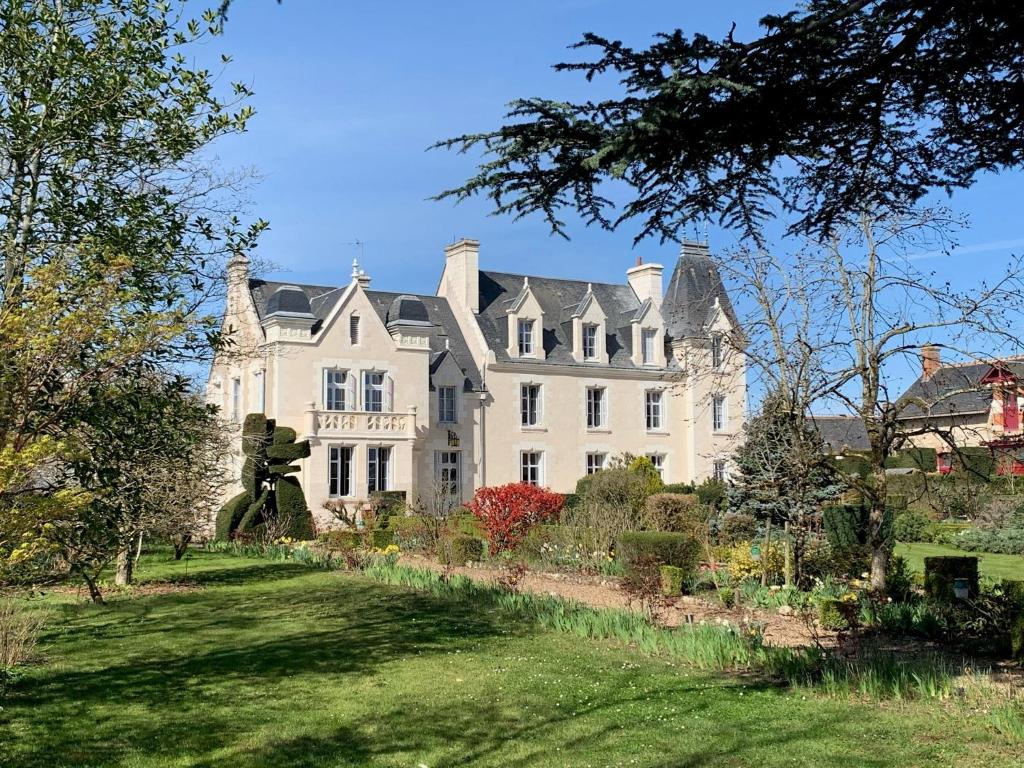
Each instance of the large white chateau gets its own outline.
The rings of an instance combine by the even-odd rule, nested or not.
[[[231,261],[224,327],[235,343],[211,367],[206,396],[235,424],[249,412],[261,411],[310,440],[313,455],[302,461],[300,480],[315,514],[328,498],[361,504],[376,490],[401,490],[413,498],[443,487],[467,501],[476,487],[522,481],[569,493],[580,476],[604,467],[612,457],[625,452],[649,456],[668,484],[725,475],[730,448],[742,425],[746,401],[745,364],[735,349],[741,331],[717,270],[704,245],[685,243],[665,291],[662,265],[636,263],[621,284],[594,283],[480,270],[478,241],[463,239],[447,247],[437,296],[371,291],[369,277],[355,264],[349,284],[337,287],[292,284],[250,279],[246,258]],[[235,457],[231,471],[238,472],[241,457]]]

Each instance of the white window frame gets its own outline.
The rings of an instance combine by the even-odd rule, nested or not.
[[[520,452],[520,482],[541,487],[544,483],[544,452],[537,450],[524,450]],[[530,464],[526,463],[530,457]]]
[[[716,370],[720,368],[724,361],[724,354],[723,337],[721,333],[712,334],[711,341],[711,358],[712,368]]]
[[[719,482],[726,482],[728,478],[728,474],[726,461],[723,459],[713,459],[712,474],[712,479]]]
[[[520,389],[520,402],[521,426],[525,428],[536,428],[541,426],[543,422],[543,385],[535,383],[522,383]],[[536,396],[533,400],[533,420],[529,421],[529,396],[530,390],[536,390]]]
[[[443,491],[448,490],[447,497],[457,502],[461,502],[462,496],[462,451],[456,449],[436,450],[434,457],[435,467],[435,477],[439,490]],[[454,461],[446,461],[446,457],[454,457]],[[452,480],[450,473],[453,468],[455,476]],[[445,476],[446,470],[449,474],[447,478]]]
[[[663,482],[665,479],[665,465],[666,455],[663,453],[649,453],[645,455],[651,462]]]
[[[345,498],[355,496],[355,447],[347,444],[328,444],[328,492],[329,498]],[[344,474],[341,470],[344,463],[347,463],[347,488],[343,486]],[[347,462],[342,459],[347,453]],[[337,475],[336,480],[334,475],[337,468]]]
[[[598,335],[599,325],[592,323],[586,323],[582,325],[582,337],[581,342],[583,359],[590,361],[598,360]]]
[[[606,468],[607,464],[607,453],[599,451],[592,451],[586,453],[585,466],[585,475],[591,475]]]
[[[386,408],[386,404],[387,372],[379,370],[363,370],[362,375],[363,405],[363,411],[376,413],[385,412]],[[373,393],[379,393],[380,407],[378,408],[371,407],[374,403]],[[374,376],[380,376],[380,384],[372,383],[370,377]]]
[[[439,386],[437,390],[438,424],[454,424],[458,423],[457,395],[457,388],[454,386]],[[446,403],[446,395],[450,395],[450,400]]]
[[[607,429],[608,420],[607,407],[607,391],[605,387],[599,386],[587,386],[585,398],[586,424],[588,430],[594,430]]]
[[[256,400],[257,406],[257,412],[264,413],[266,409],[265,371],[266,370],[260,369],[253,374]]]
[[[322,373],[322,394],[324,411],[342,411],[354,409],[354,404],[347,403],[348,395],[348,380],[349,371],[339,368],[323,368]],[[332,407],[331,389],[340,397],[340,407]],[[340,373],[340,381],[336,382],[329,380]]]
[[[232,377],[231,402],[231,420],[235,423],[240,423],[242,419],[242,381],[240,377]]]
[[[536,321],[528,318],[521,318],[517,320],[517,332],[518,354],[523,357],[534,356],[536,347],[535,330]]]
[[[649,432],[656,432],[665,430],[665,415],[664,390],[658,389],[647,389],[644,394],[644,410],[646,430]]]
[[[712,431],[716,433],[726,432],[728,423],[728,417],[727,400],[724,395],[718,394],[712,396]]]
[[[642,328],[640,333],[641,355],[642,364],[647,365],[651,365],[656,363],[655,348],[655,343],[657,336],[657,330],[650,328]]]
[[[393,465],[394,454],[392,445],[368,445],[367,450],[367,462],[366,466],[367,488],[368,494],[392,490]],[[383,475],[380,471],[382,451],[386,457]]]

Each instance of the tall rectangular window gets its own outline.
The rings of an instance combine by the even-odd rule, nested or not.
[[[597,350],[598,328],[597,324],[584,324],[582,328],[582,346],[583,358],[586,360],[593,360],[597,359],[598,354]]]
[[[374,412],[383,412],[384,405],[385,373],[377,371],[363,371],[363,378],[364,389],[363,396],[363,407],[365,411]]]
[[[350,344],[354,346],[359,345],[360,341],[360,319],[359,315],[354,314],[350,316]]]
[[[603,428],[606,424],[605,389],[602,387],[589,387],[586,391],[586,407],[587,429]]]
[[[642,362],[646,365],[655,363],[655,342],[657,331],[653,329],[641,329],[641,344]]]
[[[256,411],[262,413],[266,411],[265,390],[265,373],[262,369],[254,373],[254,383],[256,402]]]
[[[438,388],[438,419],[439,423],[456,423],[456,388],[452,386],[443,386]]]
[[[727,422],[726,403],[725,397],[721,395],[717,395],[713,397],[712,406],[712,421],[713,431],[718,432],[725,431]]]
[[[712,367],[716,369],[720,368],[723,362],[723,336],[717,333],[711,336],[711,347]]]
[[[725,482],[727,478],[726,463],[724,460],[718,459],[713,461],[713,480],[720,482]]]
[[[346,410],[346,404],[347,372],[339,369],[323,369],[323,400],[325,409],[331,411],[341,411]]]
[[[329,497],[341,497],[354,495],[352,467],[353,455],[353,448],[346,446],[339,446],[331,445],[329,449]]]
[[[645,413],[646,429],[649,431],[656,430],[660,430],[664,428],[663,412],[663,392],[660,390],[649,390],[645,392]]]
[[[535,320],[520,319],[518,322],[518,350],[520,356],[528,356],[534,354],[534,330]]]
[[[541,386],[536,384],[525,384],[521,386],[521,422],[523,426],[536,426],[540,424],[541,414]]]
[[[390,479],[391,447],[370,446],[367,450],[367,485],[369,494],[380,491],[386,491],[390,489]]]
[[[656,454],[648,454],[647,457],[651,462],[660,477],[664,482],[664,476],[665,458],[664,454]]]
[[[606,454],[599,452],[591,452],[586,454],[586,474],[590,475],[602,470],[605,468],[606,458]]]
[[[461,451],[436,451],[435,456],[435,472],[440,492],[450,498],[460,499],[461,495],[460,479],[461,471]]]
[[[542,473],[542,466],[543,456],[542,452],[536,451],[525,451],[521,453],[521,482],[532,485],[541,485],[543,481]]]
[[[231,418],[233,422],[237,423],[241,421],[242,414],[241,413],[242,407],[241,403],[242,393],[242,383],[240,378],[232,378],[231,409]]]

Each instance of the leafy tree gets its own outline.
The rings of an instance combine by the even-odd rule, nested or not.
[[[802,555],[808,517],[819,510],[823,503],[836,497],[842,487],[833,480],[833,472],[826,462],[824,446],[815,428],[802,411],[794,409],[786,398],[775,392],[765,398],[758,413],[745,426],[744,441],[733,455],[735,470],[729,490],[730,510],[751,514],[765,524],[765,553],[770,543],[772,525],[781,525],[794,540],[792,566],[786,569],[787,584],[800,579]]]
[[[522,216],[540,212],[556,231],[563,232],[562,209],[575,209],[599,227],[614,228],[631,219],[640,223],[640,235],[676,239],[682,226],[710,215],[759,239],[759,224],[773,215],[776,202],[793,214],[792,232],[823,234],[851,224],[866,210],[898,214],[930,191],[966,187],[982,172],[1020,166],[1024,158],[1024,106],[1018,74],[1024,69],[1024,17],[1017,4],[987,0],[809,0],[794,11],[761,19],[761,36],[743,43],[730,30],[722,39],[677,30],[659,35],[651,46],[639,50],[595,34],[586,34],[575,47],[596,53],[589,61],[556,64],[557,71],[582,72],[590,81],[611,73],[620,80],[621,96],[575,103],[531,97],[514,101],[502,128],[441,141],[440,146],[486,153],[478,174],[440,197],[490,196],[499,212]],[[630,187],[630,197],[620,211],[606,182]]]

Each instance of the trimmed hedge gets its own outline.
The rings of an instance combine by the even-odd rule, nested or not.
[[[937,471],[937,451],[932,448],[913,448],[901,451],[888,457],[885,462],[885,468],[906,468],[917,469],[927,473]]]
[[[379,549],[383,549],[388,546],[395,543],[395,531],[389,528],[376,528],[369,532],[368,540],[369,546]]]
[[[950,604],[958,602],[954,592],[954,580],[959,579],[966,579],[968,583],[968,599],[974,599],[978,596],[979,584],[978,557],[943,556],[924,558],[925,573],[924,584],[926,595],[934,601]]]
[[[842,458],[837,458],[833,459],[833,463],[839,472],[846,475],[855,475],[862,478],[866,478],[869,474],[871,470],[869,461],[867,457],[861,454],[850,452],[845,452]]]
[[[442,564],[449,564],[455,566],[463,566],[470,562],[478,562],[483,559],[484,551],[484,541],[478,538],[464,535],[455,535],[443,542],[439,555],[439,559]]]
[[[289,521],[288,530],[283,534],[297,540],[303,541],[312,540],[315,536],[315,528],[312,514],[307,505],[304,493],[298,480],[292,477],[281,477],[276,484],[276,499],[277,513],[279,517],[287,517]]]
[[[980,479],[987,480],[995,474],[996,461],[990,449],[983,447],[963,447],[953,452],[953,473],[959,473]]]
[[[244,420],[242,430],[242,440],[243,454],[248,457],[254,457],[260,454],[264,446],[271,441],[274,430],[274,422],[261,413],[249,413]]]
[[[345,551],[358,549],[362,542],[362,535],[357,531],[342,529],[333,529],[322,533],[317,540],[324,544],[329,550],[340,550]]]
[[[237,526],[246,512],[250,503],[250,497],[248,493],[243,491],[226,502],[218,512],[215,525],[215,539],[222,541],[229,540],[231,533]]]
[[[281,445],[294,443],[297,438],[297,432],[293,428],[285,426],[275,426],[273,430],[272,441],[272,445]]]
[[[265,489],[254,502],[249,505],[234,531],[240,533],[248,533],[263,523],[263,511],[269,497],[270,492],[269,489]]]
[[[297,443],[276,444],[268,446],[266,450],[266,455],[271,459],[277,460],[281,463],[288,463],[309,457],[311,454],[310,442],[305,440]]]
[[[952,537],[950,543],[963,550],[967,551],[1017,555],[1024,555],[1024,528],[983,529],[973,528],[964,530]]]
[[[638,575],[633,565],[642,559],[648,559],[660,565],[671,565],[682,569],[687,576],[695,573],[699,562],[700,548],[699,543],[691,537],[681,533],[646,531],[624,532],[619,536],[617,544],[617,558],[628,575]]]
[[[708,508],[701,505],[697,494],[680,494],[658,493],[650,496],[646,499],[644,513],[644,528],[649,530],[684,533],[695,537],[707,531]]]
[[[659,570],[660,574],[661,588],[662,593],[667,596],[677,596],[681,594],[683,585],[686,575],[686,571],[676,566],[670,565],[662,565]]]

